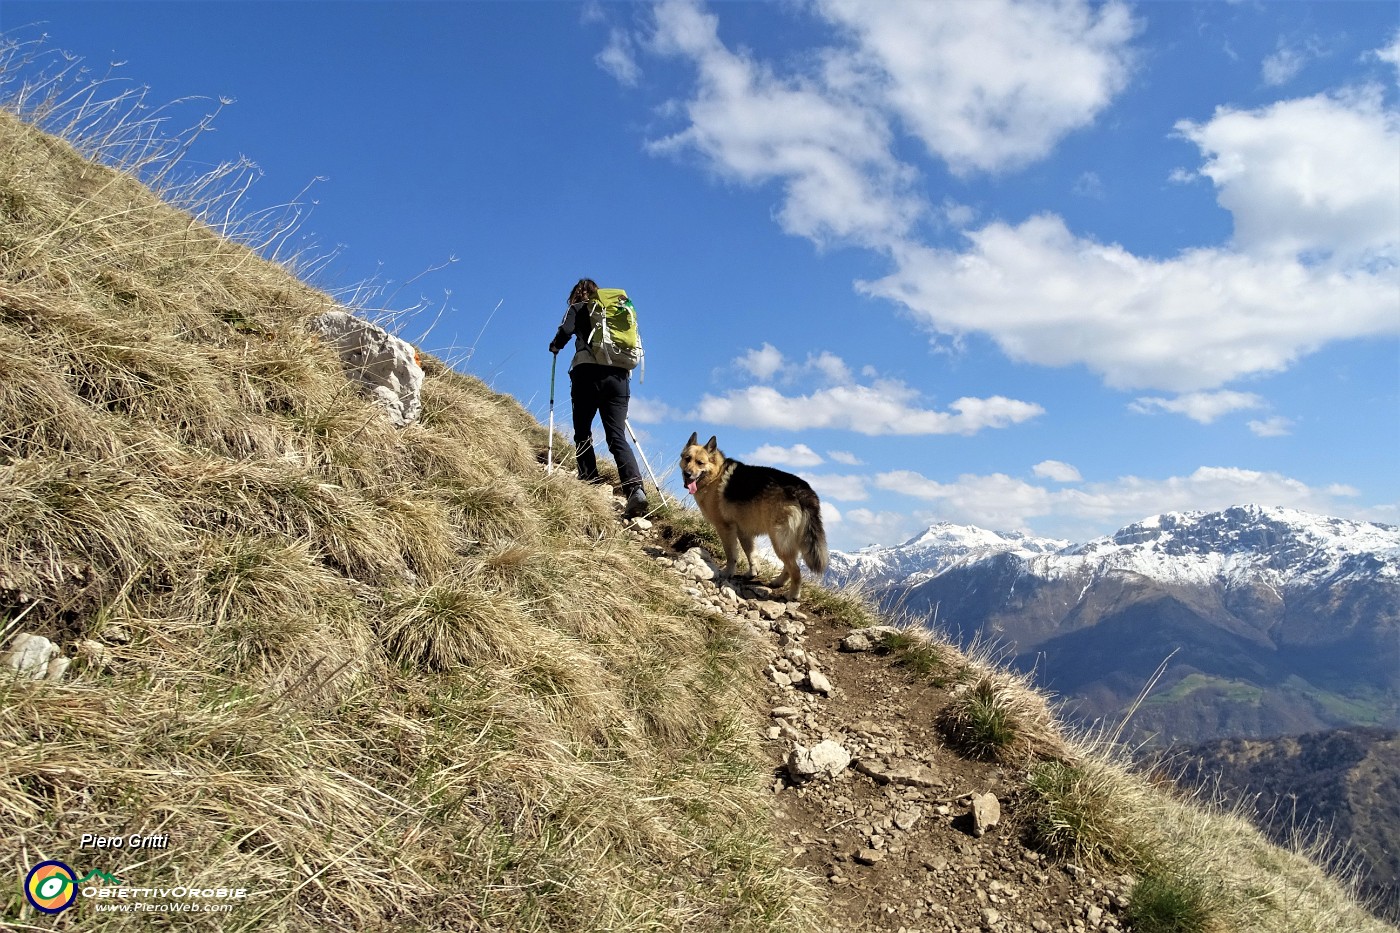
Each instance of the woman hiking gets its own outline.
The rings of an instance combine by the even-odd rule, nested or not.
[[[569,368],[574,436],[578,477],[587,482],[600,483],[591,432],[594,416],[600,414],[608,448],[617,466],[623,493],[627,496],[624,517],[635,517],[647,511],[648,503],[635,456],[625,436],[630,390],[630,369],[599,363],[589,345],[589,335],[594,325],[591,312],[599,299],[599,288],[592,279],[582,278],[569,293],[567,310],[548,349],[556,355],[573,336],[576,351]]]

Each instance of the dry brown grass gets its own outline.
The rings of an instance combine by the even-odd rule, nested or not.
[[[1,71],[14,112],[0,111],[0,347],[9,368],[0,385],[0,627],[42,633],[69,650],[82,638],[107,645],[106,662],[74,666],[61,684],[0,683],[0,824],[10,878],[49,857],[114,873],[129,884],[238,884],[254,893],[228,916],[181,918],[188,926],[224,929],[643,930],[788,930],[809,927],[811,899],[769,840],[750,707],[757,679],[744,633],[689,608],[619,528],[606,495],[537,465],[545,430],[514,401],[429,358],[422,423],[396,431],[347,382],[336,359],[304,326],[336,302],[229,235],[239,193],[161,168],[174,154],[132,110],[70,115],[71,142],[39,131],[28,120],[63,117],[44,95]],[[170,833],[168,850],[78,850],[79,834]],[[80,902],[83,929],[146,928],[149,916],[99,913]],[[0,902],[1,925],[44,925],[15,887]],[[12,45],[0,65],[17,67]]]

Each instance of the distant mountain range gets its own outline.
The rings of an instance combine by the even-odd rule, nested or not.
[[[1121,719],[1162,662],[1170,657],[1165,674],[1134,714],[1124,737],[1156,746],[1194,744],[1219,738],[1294,735],[1342,726],[1400,726],[1400,528],[1323,516],[1291,509],[1242,506],[1216,512],[1164,513],[1083,544],[941,523],[901,545],[832,553],[830,577],[838,584],[862,583],[887,608],[934,626],[963,644],[989,640],[1007,652],[1007,660],[1066,701],[1066,717],[1086,721]]]
[[[1343,729],[1267,740],[1227,739],[1172,751],[1162,767],[1186,786],[1203,790],[1209,797],[1219,794],[1262,827],[1278,844],[1287,846],[1297,837],[1309,842],[1320,836],[1333,842],[1318,860],[1345,876],[1359,874],[1360,887],[1383,918],[1400,922],[1400,731],[1376,729]]]

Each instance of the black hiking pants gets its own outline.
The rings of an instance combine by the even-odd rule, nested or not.
[[[626,437],[626,422],[630,393],[630,371],[621,368],[583,362],[570,369],[571,396],[578,477],[582,480],[592,482],[598,479],[597,465],[592,436],[592,425],[595,415],[600,415],[608,448],[617,466],[623,491],[629,493],[643,485],[635,457]]]

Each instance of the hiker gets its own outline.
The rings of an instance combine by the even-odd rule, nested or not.
[[[648,503],[636,459],[625,435],[630,389],[630,369],[598,362],[588,343],[593,324],[590,311],[599,298],[599,289],[593,280],[583,277],[570,291],[566,313],[548,349],[557,355],[573,336],[576,351],[569,368],[574,436],[578,477],[587,482],[600,483],[592,437],[592,425],[595,414],[601,415],[607,446],[617,465],[623,492],[627,497],[624,515],[632,518],[647,511]]]

